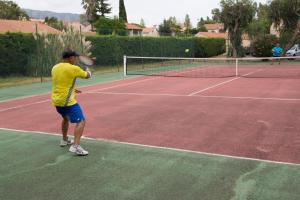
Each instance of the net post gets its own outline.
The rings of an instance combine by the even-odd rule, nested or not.
[[[238,58],[236,58],[235,69],[235,76],[238,77]]]
[[[125,78],[127,75],[127,58],[125,54],[123,57],[123,62],[124,74]]]

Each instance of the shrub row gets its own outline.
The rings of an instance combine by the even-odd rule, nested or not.
[[[139,37],[117,36],[90,36],[85,39],[90,41],[92,45],[91,51],[92,56],[96,58],[96,65],[101,66],[112,66],[121,65],[123,62],[123,55],[134,56],[167,57],[209,57],[218,55],[225,52],[225,39],[207,39],[191,37],[187,38],[175,37],[161,37],[157,38],[151,37]],[[37,66],[29,66],[38,64],[34,60],[34,59],[41,56],[36,56],[38,46],[37,42],[31,34],[13,33],[8,33],[4,34],[0,34],[0,76],[21,75],[25,76],[30,75],[38,75],[39,70],[39,66],[45,68],[40,64]],[[184,50],[189,49],[189,52]]]
[[[93,36],[86,39],[92,42],[92,54],[96,59],[96,64],[100,66],[105,65],[113,65],[122,64],[123,55],[132,56],[157,57],[210,57],[214,56],[219,55],[225,52],[225,39],[207,39],[191,37],[190,38],[170,37],[161,37],[157,38],[151,37],[131,37],[109,36]],[[184,51],[189,48],[188,52]]]
[[[4,34],[0,34],[0,76],[21,75],[25,76],[29,74],[28,69],[31,57],[31,55],[35,54],[36,48],[36,44],[34,39],[31,34],[11,33]]]

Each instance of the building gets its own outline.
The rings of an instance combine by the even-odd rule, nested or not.
[[[204,25],[208,32],[219,33],[223,31],[224,29],[224,24],[220,23],[216,23],[214,24],[206,24]]]
[[[156,25],[152,26],[154,27],[149,27],[143,28],[142,35],[144,36],[155,37],[159,37],[159,33],[156,27]]]
[[[14,32],[31,33],[35,33],[36,31],[41,32],[53,34],[57,34],[61,33],[60,31],[49,26],[41,22],[35,21],[29,21],[11,20],[4,20],[0,19],[0,33]]]
[[[278,37],[280,36],[280,31],[279,33],[278,27],[276,27],[274,23],[273,23],[270,28],[270,34],[274,35]]]
[[[226,40],[228,40],[228,34],[227,32],[223,33],[215,32],[199,32],[194,36],[198,37],[207,38],[222,38]]]
[[[128,35],[131,36],[142,36],[143,28],[140,27],[134,24],[126,23],[126,28],[128,32]]]

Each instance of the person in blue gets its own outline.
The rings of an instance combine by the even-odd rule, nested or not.
[[[279,44],[278,42],[274,48],[272,48],[272,53],[273,57],[280,57],[282,53],[282,49]]]
[[[278,42],[275,47],[272,48],[272,56],[275,57],[280,57],[282,53],[283,50],[282,49],[279,44]],[[278,61],[279,65],[280,63],[280,59],[274,59],[272,62],[273,65],[273,61],[279,60]]]

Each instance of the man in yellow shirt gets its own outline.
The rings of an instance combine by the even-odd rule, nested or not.
[[[88,68],[84,71],[79,67],[75,65],[78,55],[74,50],[66,49],[62,55],[64,61],[54,66],[51,73],[53,83],[51,100],[57,111],[62,117],[62,133],[63,137],[60,143],[60,146],[64,146],[71,145],[69,151],[81,156],[88,155],[88,151],[84,150],[80,145],[80,139],[83,133],[85,125],[85,119],[82,111],[79,104],[75,101],[75,93],[80,93],[80,91],[75,89],[76,78],[80,78],[87,79],[91,77],[91,73]],[[67,137],[69,125],[69,121],[76,124],[74,132],[74,143]]]

